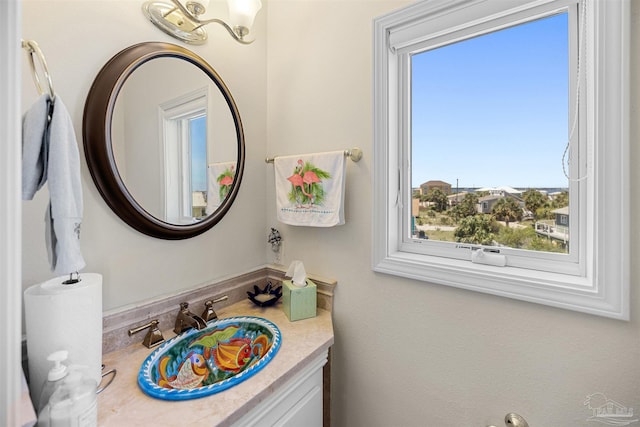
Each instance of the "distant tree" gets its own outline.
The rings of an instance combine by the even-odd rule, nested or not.
[[[527,249],[533,240],[537,238],[535,230],[531,227],[523,228],[513,228],[501,227],[495,239],[499,244],[513,248],[520,248]]]
[[[545,205],[537,209],[535,215],[536,219],[540,220],[541,219],[553,219],[555,218],[555,214],[553,213],[553,209],[550,204],[545,204]]]
[[[464,197],[461,202],[454,207],[451,211],[451,216],[457,221],[463,218],[477,214],[476,206],[478,202],[479,198],[477,194],[473,193],[466,193]]]
[[[448,205],[448,200],[447,195],[438,188],[434,188],[427,193],[427,200],[432,203],[433,209],[438,212],[442,212],[447,209]]]
[[[550,240],[537,236],[535,231],[532,227],[522,228],[512,228],[500,227],[499,233],[495,237],[495,241],[500,244],[508,247],[547,252],[552,252],[567,253],[567,249],[563,245],[557,244]]]
[[[538,237],[533,239],[529,245],[528,249],[537,251],[552,252],[564,253],[568,253],[568,250],[562,245],[558,244],[553,241]]]
[[[491,215],[483,214],[479,214],[463,218],[454,232],[455,237],[457,242],[489,245],[493,244],[495,234],[498,230],[498,226],[494,219]]]
[[[451,225],[451,218],[450,218],[446,216],[441,216],[440,219],[440,225],[448,226]]]
[[[569,206],[569,193],[565,191],[559,194],[554,197],[551,204],[553,209],[561,208],[564,207]]]
[[[537,190],[533,189],[529,189],[523,193],[523,199],[525,203],[525,208],[533,214],[535,219],[537,219],[536,213],[539,208],[544,206],[548,201],[547,197]]]
[[[477,205],[479,201],[479,196],[474,193],[467,193],[463,199],[460,205],[464,216],[471,216],[477,214]]]
[[[509,227],[509,222],[514,221],[520,220],[522,217],[522,210],[518,204],[513,198],[509,197],[504,197],[497,201],[492,210],[492,215],[498,220],[505,221],[507,227]]]

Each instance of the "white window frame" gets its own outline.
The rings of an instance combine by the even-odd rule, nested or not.
[[[581,180],[578,201],[572,187],[571,203],[580,202],[579,217],[571,222],[572,230],[582,230],[575,240],[580,242],[579,259],[569,256],[565,265],[560,260],[551,272],[535,268],[541,254],[531,255],[531,264],[511,264],[504,256],[470,250],[468,259],[456,259],[414,249],[419,242],[406,240],[407,221],[405,206],[410,206],[410,156],[407,152],[407,120],[410,110],[403,92],[408,67],[407,55],[413,47],[439,39],[451,41],[451,34],[465,38],[491,28],[514,25],[568,6],[572,0],[424,0],[374,20],[374,190],[373,213],[373,270],[380,272],[624,320],[629,320],[629,57],[629,0],[588,0],[584,6],[586,14],[581,62],[582,74],[580,95],[579,152]],[[505,266],[472,263],[470,258],[504,261]],[[444,251],[451,250],[449,245],[442,245]]]
[[[161,198],[164,211],[164,217],[170,223],[188,224],[193,223],[194,219],[192,212],[191,166],[191,152],[189,120],[203,115],[208,117],[209,101],[209,87],[203,87],[160,104],[158,109],[163,156],[161,168],[163,185],[161,189]]]

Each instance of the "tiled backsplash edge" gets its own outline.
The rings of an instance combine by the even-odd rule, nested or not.
[[[164,298],[138,304],[134,307],[111,313],[105,313],[103,320],[103,354],[128,346],[136,342],[142,342],[145,332],[129,337],[127,331],[131,328],[147,323],[152,320],[157,319],[161,330],[172,329],[181,302],[188,302],[190,310],[199,315],[203,310],[205,301],[227,295],[228,299],[215,305],[216,310],[235,303],[247,298],[246,291],[253,291],[253,285],[263,287],[269,280],[276,286],[283,280],[286,270],[285,266],[272,264],[240,275]],[[318,290],[317,306],[328,311],[332,311],[333,301],[333,294],[337,281],[310,274],[309,278],[316,283]]]

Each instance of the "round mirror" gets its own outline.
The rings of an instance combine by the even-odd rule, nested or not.
[[[195,236],[211,228],[226,214],[237,194],[243,173],[245,155],[244,138],[240,117],[233,98],[221,78],[202,58],[179,46],[165,43],[142,43],[128,48],[115,55],[99,72],[89,92],[84,110],[83,135],[85,154],[92,177],[99,191],[112,210],[131,227],[150,236],[167,239],[182,239]]]

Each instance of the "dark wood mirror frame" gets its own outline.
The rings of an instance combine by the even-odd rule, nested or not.
[[[96,77],[87,97],[83,119],[83,139],[85,155],[92,178],[100,193],[111,209],[127,224],[137,230],[152,237],[174,240],[190,238],[205,232],[219,222],[230,208],[238,192],[243,174],[245,158],[245,148],[243,128],[238,110],[230,92],[216,71],[200,57],[185,48],[170,43],[148,42],[134,45],[121,51],[108,61]],[[171,57],[188,61],[202,70],[216,85],[224,97],[230,109],[235,125],[238,146],[236,173],[233,186],[217,210],[196,224],[178,225],[165,222],[148,213],[129,192],[118,172],[112,147],[111,130],[111,121],[116,99],[125,81],[141,65],[153,59],[161,57]]]

